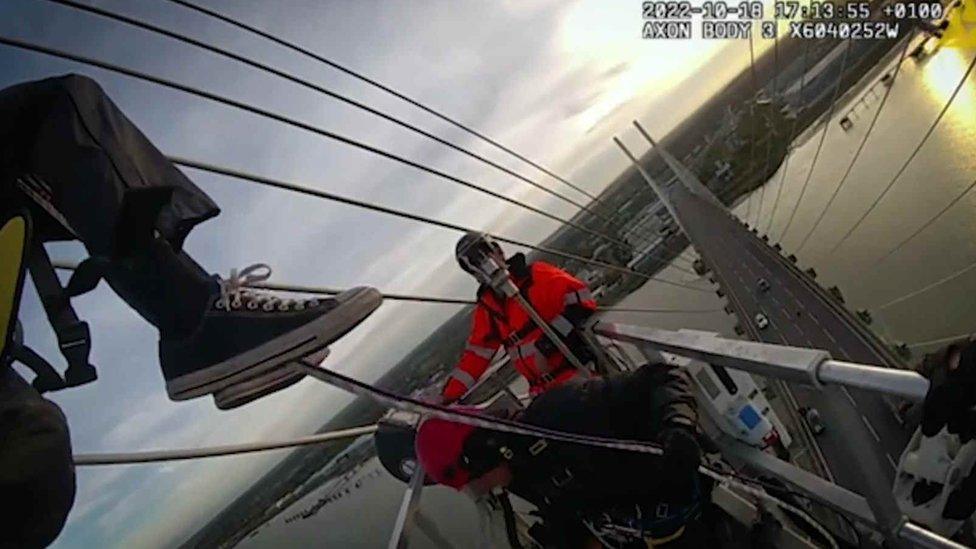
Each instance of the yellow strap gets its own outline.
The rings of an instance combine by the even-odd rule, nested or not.
[[[648,537],[644,539],[647,544],[651,548],[666,544],[682,536],[685,530],[685,526],[683,524],[680,528],[670,535],[658,538],[652,538]]]
[[[7,220],[0,229],[0,356],[2,356],[15,321],[16,313],[14,306],[17,300],[18,285],[23,267],[24,249],[26,242],[26,221],[24,217],[18,216]]]

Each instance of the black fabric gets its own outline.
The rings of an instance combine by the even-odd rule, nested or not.
[[[218,288],[216,280],[211,276],[186,253],[174,250],[168,242],[162,239],[157,239],[149,243],[147,250],[124,259],[112,261],[105,271],[104,277],[114,291],[146,320],[158,328],[163,339],[185,337],[198,327],[204,312]]]
[[[540,507],[547,521],[563,524],[557,530],[575,530],[580,513],[631,504],[652,505],[667,497],[664,480],[679,474],[694,475],[685,464],[677,471],[668,469],[668,462],[657,456],[548,441],[544,450],[533,456],[525,450],[537,441],[521,437],[509,437],[508,443],[519,450],[510,462],[513,474],[512,492]],[[633,373],[573,382],[555,388],[537,397],[518,419],[523,422],[552,429],[605,437],[663,443],[662,434],[675,429],[686,429],[691,433],[697,423],[697,410],[688,379],[679,369],[666,365],[645,365]]]
[[[64,415],[55,404],[43,398],[10,368],[0,368],[0,494],[3,510],[0,514],[0,547],[44,547],[53,541],[62,529],[75,497],[75,476],[71,455],[70,437]]]
[[[0,187],[0,195],[7,194],[17,178],[31,173],[49,186],[51,204],[67,221],[76,236],[54,223],[38,224],[43,240],[79,238],[93,255],[111,255],[117,245],[118,235],[132,236],[134,227],[118,226],[124,218],[124,205],[130,192],[144,189],[165,188],[171,193],[160,207],[152,226],[178,250],[194,225],[220,213],[216,204],[163,156],[108,98],[96,82],[86,77],[73,74],[16,85],[0,91]],[[127,222],[138,224],[130,218]]]

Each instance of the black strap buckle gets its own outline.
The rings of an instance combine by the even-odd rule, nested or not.
[[[64,375],[66,387],[73,387],[88,383],[97,379],[97,373],[95,369],[89,362],[91,346],[90,330],[87,322],[80,321],[62,327],[57,332],[60,349],[68,364]]]
[[[73,387],[94,381],[97,377],[96,369],[88,362],[91,346],[90,331],[87,323],[79,320],[70,303],[69,297],[90,289],[96,285],[99,278],[97,274],[100,270],[98,261],[85,262],[78,278],[72,277],[73,285],[70,281],[68,292],[61,286],[49,257],[41,242],[35,242],[29,260],[29,270],[49,320],[57,336],[60,349],[68,365],[62,382],[59,387],[50,374],[53,368],[44,360],[46,367],[40,368],[44,373],[35,369],[41,379],[38,383],[47,390],[55,390],[67,387]],[[34,357],[28,357],[29,361],[37,362]]]
[[[551,480],[558,489],[563,487],[573,480],[574,477],[572,473],[568,468],[564,468],[562,472],[557,473],[551,477]]]
[[[659,502],[655,509],[655,518],[668,518],[670,515],[670,510],[669,506],[667,502]]]

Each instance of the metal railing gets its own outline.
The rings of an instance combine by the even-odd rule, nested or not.
[[[881,533],[891,547],[919,546],[937,548],[960,548],[964,546],[909,522],[897,506],[888,481],[879,466],[882,461],[863,445],[854,448],[855,441],[870,438],[852,405],[842,397],[837,396],[837,386],[857,388],[913,400],[923,400],[930,383],[918,373],[870,365],[833,360],[827,351],[729,339],[710,333],[691,330],[673,331],[603,322],[594,325],[594,332],[607,338],[632,344],[651,353],[665,352],[763,376],[806,385],[825,392],[829,406],[840,408],[845,422],[837,428],[849,435],[843,439],[850,465],[857,468],[864,479],[867,493],[860,495],[806,472],[791,464],[737,442],[726,444],[727,448],[752,465],[788,483],[812,498]]]

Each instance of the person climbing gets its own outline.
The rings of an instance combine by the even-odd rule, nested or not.
[[[364,320],[382,302],[378,290],[359,287],[332,298],[290,299],[248,287],[269,277],[271,268],[259,263],[223,278],[210,274],[181,247],[194,226],[219,214],[218,206],[154,147],[91,79],[75,74],[16,85],[0,91],[0,182],[4,203],[18,201],[32,212],[38,242],[79,239],[91,255],[76,275],[87,280],[74,286],[94,286],[102,277],[135,311],[159,330],[159,360],[169,398],[178,401],[213,394],[219,403],[233,404],[235,387],[246,386],[250,396],[302,378],[297,372],[283,376],[280,366],[323,349]],[[32,252],[32,262],[43,261],[43,248],[38,244]],[[58,304],[45,303],[49,316],[60,314]],[[46,273],[31,268],[35,280]]]
[[[531,394],[535,395],[575,378],[588,377],[587,373],[574,366],[572,362],[544,332],[518,300],[523,297],[554,332],[572,355],[583,365],[593,360],[592,352],[580,333],[580,328],[596,309],[596,303],[587,285],[560,268],[542,261],[528,263],[524,254],[518,253],[506,259],[501,246],[489,235],[481,233],[468,233],[458,241],[455,254],[461,268],[480,282],[469,338],[460,360],[441,390],[441,403],[452,403],[465,394],[484,373],[497,349],[504,345],[513,365],[529,382]],[[506,294],[507,287],[514,295]]]
[[[418,461],[431,480],[477,497],[501,486],[538,507],[544,527],[535,531],[544,547],[583,547],[595,538],[615,546],[651,541],[655,545],[700,547],[705,535],[695,523],[708,500],[709,482],[697,472],[703,455],[698,436],[698,412],[687,375],[675,366],[649,363],[630,373],[572,381],[546,391],[512,419],[529,425],[578,434],[661,444],[663,456],[553,441],[470,426],[437,418],[428,418],[420,424],[414,444]]]
[[[103,278],[124,301],[159,331],[159,361],[169,399],[184,400],[212,394],[218,408],[230,409],[285,388],[303,378],[294,360],[324,357],[329,345],[361,323],[382,303],[381,293],[370,287],[353,288],[332,298],[290,299],[251,287],[270,276],[271,268],[259,263],[223,278],[211,274],[182,248],[190,230],[221,212],[213,200],[184,175],[130,122],[93,79],[73,74],[10,86],[0,91],[0,219],[19,211],[32,228],[24,258],[68,365],[63,377],[42,357],[25,346],[16,324],[16,299],[3,299],[5,341],[0,358],[0,488],[7,503],[0,527],[0,545],[33,547],[49,544],[61,530],[74,500],[75,484],[67,422],[61,410],[40,393],[92,382],[98,376],[89,361],[91,341],[88,324],[79,320],[68,298],[90,290]],[[90,254],[63,288],[42,243],[59,240],[79,240]],[[38,374],[30,385],[9,365],[17,360]],[[19,289],[3,287],[3,293],[19,294]]]

